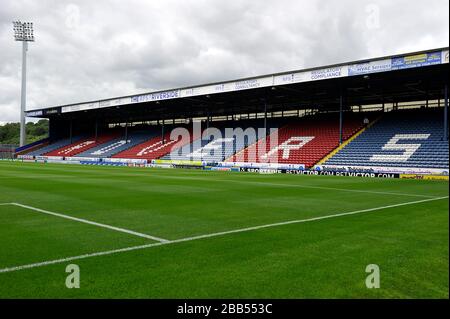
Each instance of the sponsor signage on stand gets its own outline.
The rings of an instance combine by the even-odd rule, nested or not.
[[[354,76],[405,69],[429,66],[438,64],[449,63],[449,50],[445,49],[415,54],[409,54],[401,55],[390,58],[383,58],[370,60],[358,63],[341,64],[323,68],[317,68],[300,71],[288,72],[277,74],[219,83],[196,86],[186,88],[160,91],[124,97],[70,105],[49,109],[35,110],[27,112],[27,116],[34,117],[45,116],[58,113],[65,113],[120,106],[125,105],[152,102],[204,95],[239,91],[274,86],[313,81],[332,79],[350,76]]]

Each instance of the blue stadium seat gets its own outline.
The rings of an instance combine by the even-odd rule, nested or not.
[[[325,162],[324,165],[378,166],[385,167],[430,168],[449,168],[449,153],[448,140],[443,140],[443,123],[441,110],[410,110],[408,111],[395,111],[387,114],[377,123],[365,131],[336,154]]]
[[[60,140],[58,140],[50,144],[36,150],[30,152],[25,155],[32,156],[40,156],[53,151],[62,147],[69,145],[82,139],[84,137],[82,136],[77,136],[72,138],[72,141],[68,138]]]
[[[112,140],[97,146],[86,151],[76,155],[76,157],[106,158],[108,158],[112,156],[128,149],[144,142],[149,139],[155,137],[157,133],[153,131],[141,132],[133,132],[129,134],[126,140],[124,136]]]
[[[258,131],[258,121],[249,121],[218,123],[214,123],[214,128],[219,131],[209,131],[210,136],[202,135],[207,138],[198,139],[193,142],[175,150],[168,154],[162,157],[162,159],[171,160],[189,160],[211,162],[220,162],[230,157],[234,154],[256,142],[261,137]],[[277,126],[276,122],[272,122],[271,127]],[[217,138],[218,134],[222,139]],[[234,130],[234,135],[230,132]]]

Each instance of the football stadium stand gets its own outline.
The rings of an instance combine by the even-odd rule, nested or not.
[[[77,154],[76,157],[108,158],[116,154],[127,150],[152,138],[156,136],[157,133],[153,130],[148,131],[141,131],[129,133],[127,137],[123,136],[120,137],[99,145],[89,149],[87,151]]]
[[[41,148],[35,150],[27,153],[27,155],[32,156],[41,156],[41,155],[49,153],[53,151],[69,145],[78,141],[83,138],[81,136],[77,136],[72,138],[72,140],[69,138],[58,140]]]
[[[166,154],[170,152],[175,148],[181,147],[192,142],[197,137],[192,135],[192,129],[187,128],[187,132],[189,132],[190,139],[184,140],[180,135],[175,139],[170,139],[171,131],[170,127],[167,127],[163,139],[160,135],[154,137],[146,142],[142,143],[116,154],[112,156],[113,158],[132,159],[144,159],[148,160],[157,159]]]
[[[434,110],[411,110],[409,111],[395,111],[385,114],[381,120],[358,136],[340,151],[323,164],[328,165],[342,165],[361,166],[394,167],[449,168],[449,158],[448,141],[443,139],[443,124],[441,114]]]
[[[336,116],[332,114],[326,114],[317,116],[307,117],[301,120],[294,121],[282,127],[265,138],[261,139],[256,143],[233,156],[227,159],[228,162],[245,162],[268,163],[299,164],[303,164],[307,167],[311,167],[328,154],[339,145],[339,122]],[[349,113],[345,118],[343,125],[343,140],[347,139],[357,132],[363,125],[363,121],[360,115],[354,115]]]
[[[34,109],[26,112],[27,117],[49,118],[49,138],[16,148],[14,156],[25,161],[73,162],[88,165],[108,165],[112,163],[134,166],[188,167],[210,169],[241,170],[262,169],[263,173],[303,170],[348,172],[355,171],[390,173],[409,175],[448,175],[448,95],[449,47],[375,58],[206,84],[143,93],[94,101]]]
[[[48,156],[58,156],[67,157],[74,156],[80,153],[97,146],[112,140],[118,136],[118,132],[111,132],[98,136],[96,140],[94,136],[87,139],[82,139],[74,143],[55,149],[49,152],[42,154]]]
[[[448,168],[449,154],[447,141],[443,139],[443,124],[439,109],[413,110],[392,111],[387,113],[365,112],[345,112],[343,124],[343,141],[349,140],[339,148],[339,121],[337,113],[325,113],[294,119],[272,119],[268,129],[261,128],[261,120],[229,121],[212,123],[210,128],[195,136],[191,127],[181,126],[191,136],[187,140],[179,136],[175,139],[170,138],[172,127],[166,126],[163,144],[160,126],[147,126],[130,132],[126,139],[122,133],[113,129],[95,139],[78,136],[72,138],[72,144],[68,138],[59,140],[28,153],[29,156],[49,156],[129,159],[199,161],[210,163],[220,162],[298,164],[302,164],[309,169],[317,164],[343,166],[405,167],[412,168]],[[381,118],[365,130],[364,118]]]
[[[265,130],[258,129],[258,121],[240,121],[238,122],[224,122],[214,123],[214,127],[204,130],[202,134],[202,138],[197,138],[190,143],[173,151],[161,158],[168,160],[184,160],[212,162],[220,162],[252,144],[256,142],[259,136],[265,136]]]

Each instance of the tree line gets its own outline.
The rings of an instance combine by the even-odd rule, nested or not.
[[[31,122],[26,123],[26,144],[31,143],[38,140],[48,137],[48,120],[42,119],[35,123]],[[0,127],[0,144],[8,144],[19,145],[20,135],[20,123],[8,123]]]

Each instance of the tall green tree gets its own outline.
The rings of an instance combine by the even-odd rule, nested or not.
[[[27,137],[26,144],[48,137],[48,120],[42,119],[35,123],[31,122],[26,123],[26,131]],[[18,145],[20,137],[20,123],[8,123],[0,127],[0,144],[9,144]]]

